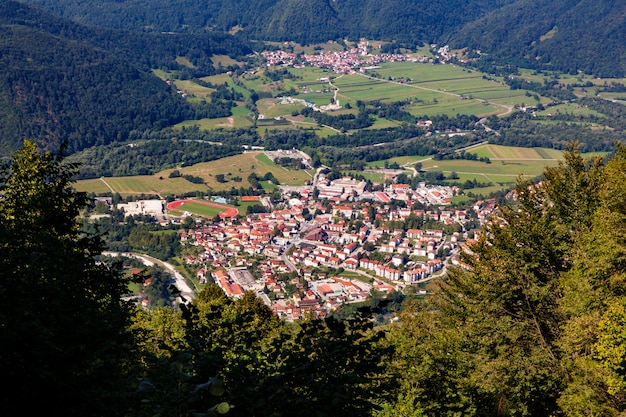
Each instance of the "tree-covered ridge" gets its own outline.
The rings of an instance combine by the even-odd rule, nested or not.
[[[18,26],[2,26],[0,30],[0,48],[3,52],[0,65],[3,80],[0,110],[2,114],[2,153],[6,154],[17,147],[21,138],[36,137],[41,147],[58,150],[61,140],[68,140],[71,151],[124,138],[132,129],[162,127],[183,119],[191,110],[188,104],[174,93],[166,84],[149,74],[141,71],[112,54],[85,44],[56,37],[40,31]]]
[[[626,63],[624,4],[609,0],[558,0],[547,2],[537,2],[529,0],[409,1],[392,0],[387,2],[346,0],[334,1],[266,0],[214,1],[209,3],[196,0],[144,0],[99,2],[96,8],[92,0],[27,0],[52,12],[84,23],[131,30],[189,32],[211,30],[229,31],[235,27],[241,35],[254,39],[281,41],[288,40],[306,44],[348,38],[355,40],[362,37],[410,44],[449,42],[456,47],[482,51],[482,66],[504,66],[509,65],[574,72],[580,71],[598,76],[624,76]]]
[[[0,405],[6,414],[35,413],[43,407],[53,412],[70,416],[105,415],[108,407],[117,405],[130,388],[127,372],[133,349],[129,330],[131,306],[121,302],[121,296],[127,292],[128,280],[112,269],[94,259],[103,249],[100,237],[83,233],[75,220],[87,201],[87,197],[72,190],[70,180],[76,168],[61,162],[61,158],[51,153],[38,154],[34,142],[27,142],[9,164],[4,164],[0,170],[0,281],[0,294],[15,301],[2,303],[0,310],[0,367],[2,374],[11,381],[0,395]],[[33,402],[33,393],[38,400]]]
[[[455,47],[467,47],[471,50],[480,50],[485,56],[480,59],[495,66],[504,66],[508,64],[521,67],[558,70],[575,74],[579,71],[601,77],[622,77],[626,72],[626,21],[625,17],[626,7],[625,3],[608,0],[579,0],[575,1],[561,0],[546,2],[539,2],[527,0],[519,0],[466,25],[451,36],[450,41]]]
[[[125,30],[113,30],[84,25],[50,14],[39,9],[27,6],[12,0],[1,0],[0,5],[0,25],[15,25],[40,30],[46,34],[73,41],[81,42],[113,53],[127,60],[145,70],[156,68],[163,68],[171,70],[187,69],[187,75],[192,76],[196,73],[202,76],[216,73],[211,57],[215,54],[237,57],[252,52],[248,45],[222,32],[203,33],[194,35],[156,32],[144,33]],[[175,59],[180,57],[185,57],[194,68],[180,64]]]
[[[126,139],[132,130],[160,129],[186,119],[209,116],[215,110],[206,105],[192,105],[177,94],[167,84],[150,73],[150,68],[165,68],[193,76],[196,70],[204,75],[214,73],[211,57],[214,53],[248,53],[249,49],[228,35],[213,34],[186,36],[158,34],[144,34],[89,28],[49,15],[16,2],[2,1],[0,5],[0,123],[0,134],[3,138],[0,153],[6,155],[18,148],[24,138],[36,138],[41,147],[58,150],[61,141],[67,141],[69,152]],[[196,68],[184,67],[175,61],[179,56],[187,58]]]
[[[52,12],[80,22],[103,26],[135,30],[184,32],[210,30],[228,31],[236,27],[242,30],[242,34],[251,38],[278,41],[290,40],[302,43],[323,42],[331,39],[367,37],[371,39],[395,40],[400,42],[417,43],[434,41],[457,26],[471,21],[514,0],[485,1],[487,0],[433,2],[418,0],[405,1],[393,0],[388,2],[343,0],[338,1],[322,0],[305,1],[297,0],[244,0],[232,1],[216,0],[209,2],[194,0],[161,0],[157,1],[139,0],[121,2],[115,1],[98,2],[99,7],[94,9],[92,0],[59,1],[55,0],[29,0],[28,3],[40,6]]]

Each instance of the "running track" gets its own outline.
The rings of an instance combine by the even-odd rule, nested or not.
[[[177,210],[181,206],[186,203],[190,203],[191,202],[200,204],[212,207],[217,208],[225,209],[225,211],[219,213],[220,218],[224,219],[225,218],[236,217],[239,213],[238,209],[234,208],[206,202],[198,200],[190,199],[183,200],[178,200],[167,204],[167,210]]]

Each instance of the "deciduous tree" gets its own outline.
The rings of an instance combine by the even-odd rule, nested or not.
[[[6,415],[22,415],[46,408],[56,415],[83,416],[120,415],[124,407],[122,399],[127,387],[124,373],[131,344],[126,331],[130,309],[120,298],[127,290],[127,282],[116,269],[97,262],[94,257],[102,251],[101,239],[81,233],[76,217],[86,203],[86,198],[70,186],[76,167],[63,163],[60,155],[38,152],[34,143],[27,140],[24,145],[0,171],[0,294],[3,300],[0,304],[0,371],[7,382],[0,396],[0,407]]]

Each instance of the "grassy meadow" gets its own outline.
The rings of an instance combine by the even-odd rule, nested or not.
[[[123,195],[157,194],[162,196],[173,195],[198,191],[204,193],[214,190],[218,191],[250,186],[247,177],[253,172],[260,176],[270,171],[282,185],[303,185],[307,181],[312,179],[313,171],[292,170],[276,165],[262,152],[247,152],[242,154],[224,158],[214,161],[197,164],[188,167],[176,168],[183,175],[191,175],[200,177],[205,180],[205,184],[194,184],[180,177],[176,178],[169,178],[169,174],[175,169],[165,170],[152,175],[121,177],[111,177],[78,181],[74,186],[78,191],[91,192],[98,194],[109,193],[117,193]],[[217,174],[223,174],[226,182],[220,183],[215,178]],[[264,188],[273,189],[272,184],[264,184]],[[235,181],[238,176],[242,181]]]
[[[529,102],[524,90],[510,90],[508,86],[500,81],[486,77],[482,73],[452,65],[437,65],[407,62],[383,63],[369,74],[336,75],[318,68],[289,68],[295,79],[280,80],[281,89],[287,90],[292,88],[300,93],[298,97],[320,105],[327,104],[335,93],[329,89],[331,83],[337,89],[337,97],[342,105],[349,103],[354,106],[357,100],[365,101],[378,100],[386,102],[406,100],[412,103],[406,107],[409,112],[417,116],[444,114],[451,116],[458,114],[473,114],[479,116],[485,116],[493,114],[508,114],[514,106]],[[250,88],[257,88],[262,78],[262,74],[256,74]],[[331,76],[331,82],[319,80]],[[549,99],[541,98],[545,104],[551,103]],[[243,77],[243,82],[248,85],[247,77]]]
[[[505,146],[489,144],[484,144],[467,150],[467,152],[473,153],[480,157],[490,158],[490,163],[468,160],[434,160],[428,156],[408,156],[388,159],[389,163],[395,162],[407,167],[420,161],[423,171],[441,171],[447,177],[454,172],[459,178],[455,180],[450,180],[447,182],[464,182],[468,180],[483,183],[493,183],[490,187],[474,189],[474,193],[488,194],[500,190],[511,189],[519,178],[535,178],[541,175],[546,167],[556,166],[563,157],[563,152],[555,149],[541,148],[528,148]],[[370,165],[380,167],[384,165],[384,161],[378,161]],[[603,154],[601,153],[592,153],[582,155],[588,157]]]
[[[256,102],[257,109],[264,119],[258,127],[263,130],[267,128],[283,129],[295,125],[306,127],[306,123],[290,115],[304,108],[301,104],[283,104],[276,98],[286,93],[315,104],[319,106],[329,104],[335,96],[343,106],[349,103],[353,108],[331,111],[333,115],[357,113],[356,102],[378,100],[385,102],[407,100],[405,110],[417,117],[465,114],[481,117],[492,115],[504,116],[511,113],[516,106],[539,104],[523,90],[511,90],[500,78],[455,65],[406,62],[387,62],[365,73],[335,74],[317,67],[287,68],[291,76],[272,80],[265,74],[277,68],[263,68],[239,76],[237,84],[227,73],[201,78],[215,85],[225,84],[249,98],[253,91],[269,93],[275,98],[264,97]],[[521,69],[519,76],[525,79],[538,82],[558,78],[559,83],[566,85],[592,83],[592,87],[573,87],[575,94],[593,96],[606,84],[612,82],[626,82],[626,79],[596,79],[582,74],[574,75],[540,72]],[[198,126],[203,129],[251,127],[254,123],[250,112],[241,102],[233,110],[233,115],[227,118],[195,120],[182,122],[178,126]],[[213,90],[199,85],[190,80],[175,80],[176,88],[191,95],[190,100],[199,100],[207,98]],[[585,116],[598,114],[575,104],[564,103],[545,109],[539,115],[558,114],[568,114]],[[341,50],[341,45],[332,42],[304,47],[293,45],[300,52],[308,53]],[[230,57],[216,55],[213,62],[225,65],[237,64]],[[397,125],[394,121],[379,119],[371,129],[383,128]],[[607,93],[601,92],[600,96],[611,99],[626,100],[626,93]],[[310,127],[319,131],[320,136],[335,133],[320,128],[314,123]],[[156,69],[153,73],[164,80],[172,74]],[[539,102],[545,106],[553,103],[551,98],[539,96]],[[274,118],[284,118],[279,122],[273,122]]]

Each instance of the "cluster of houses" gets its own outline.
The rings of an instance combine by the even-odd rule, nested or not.
[[[262,52],[268,66],[275,66],[279,65],[299,67],[308,65],[326,69],[338,74],[350,74],[358,72],[363,72],[376,66],[384,62],[432,62],[432,59],[425,56],[416,56],[405,54],[394,54],[390,53],[370,54],[370,48],[368,42],[363,39],[356,46],[345,51],[335,52],[323,52],[312,54],[298,54],[281,50],[273,51],[266,51]]]
[[[366,182],[362,180],[356,180],[351,177],[344,177],[339,179],[331,180],[327,179],[324,175],[321,174],[317,186],[318,193],[317,198],[322,199],[357,200],[371,200],[378,201],[382,203],[388,203],[394,200],[410,201],[412,202],[416,201],[426,206],[443,206],[451,204],[451,198],[459,192],[461,188],[439,185],[429,185],[424,182],[420,182],[414,189],[408,184],[389,183],[384,190],[373,192],[366,192]]]
[[[415,189],[405,186],[388,188],[384,192],[389,200],[399,198],[406,199],[406,204],[396,205],[382,199],[344,199],[345,195],[365,194],[363,181],[348,178],[318,183],[320,198],[312,199],[312,189],[303,189],[299,198],[295,198],[269,213],[251,214],[244,218],[225,218],[218,222],[197,222],[197,228],[179,231],[182,244],[200,246],[199,255],[186,257],[185,262],[198,265],[198,279],[201,284],[216,282],[229,297],[242,297],[245,291],[253,291],[278,315],[288,320],[297,320],[306,316],[323,317],[343,303],[364,300],[373,289],[389,292],[427,280],[450,264],[460,265],[458,250],[468,239],[462,228],[471,219],[486,221],[496,207],[495,200],[478,201],[472,208],[465,210],[430,204],[426,210],[411,208],[427,194],[447,196],[450,190],[422,185]],[[421,218],[425,222],[440,224],[442,228],[409,229],[396,227],[410,218]],[[446,233],[443,228],[455,225],[455,231]],[[396,226],[395,230],[389,226],[391,220]],[[341,271],[349,272],[349,280]],[[354,279],[355,274],[363,279]]]
[[[365,276],[375,276],[385,278],[398,284],[412,284],[424,279],[443,268],[444,262],[438,258],[439,249],[445,247],[450,251],[457,248],[458,232],[447,241],[443,230],[393,230],[382,228],[363,226],[355,233],[349,233],[344,222],[326,223],[323,216],[317,216],[314,229],[305,235],[305,240],[286,257],[293,265],[302,265],[307,268],[319,268],[328,267],[354,271],[359,270],[363,271]],[[377,253],[384,254],[387,261],[370,259],[369,255],[362,248],[367,243],[376,248]],[[406,261],[412,256],[424,261]],[[343,210],[347,207],[339,206],[335,210]],[[326,243],[314,239],[323,239]]]

